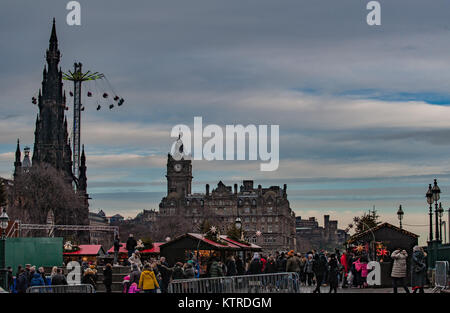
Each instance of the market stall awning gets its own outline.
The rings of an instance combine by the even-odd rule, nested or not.
[[[179,236],[168,242],[161,244],[159,248],[166,248],[174,245],[182,241],[187,244],[186,248],[196,249],[199,245],[198,243],[201,241],[203,248],[207,248],[213,250],[240,250],[241,248],[237,245],[225,240],[221,239],[221,241],[217,242],[207,238],[203,234],[195,233],[186,233],[186,234]]]
[[[160,252],[160,246],[165,243],[164,242],[161,242],[157,243],[153,243],[153,247],[151,249],[147,249],[139,251],[140,254],[159,254]]]
[[[240,247],[239,246],[228,241],[223,240],[223,242],[221,243],[216,242],[206,238],[203,234],[193,233],[189,233],[186,235],[188,235],[195,238],[200,240],[217,248],[234,249],[240,249]]]
[[[252,243],[245,244],[234,240],[225,235],[221,235],[220,237],[224,240],[231,243],[232,244],[237,246],[244,250],[261,251],[262,249],[263,248],[259,246]]]
[[[68,256],[72,255],[89,256],[93,256],[104,255],[105,253],[101,245],[79,245],[79,249],[78,251],[70,252],[64,252],[63,255]]]

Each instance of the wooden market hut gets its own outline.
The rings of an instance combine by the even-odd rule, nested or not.
[[[82,261],[91,262],[97,262],[98,258],[101,258],[105,256],[105,252],[102,246],[100,245],[79,245],[79,250],[77,251],[69,252],[65,252],[63,253],[63,257],[64,261],[66,264],[71,261],[78,261],[81,259]]]
[[[367,247],[367,252],[370,258],[380,262],[382,274],[381,280],[382,282],[382,286],[391,286],[391,280],[390,276],[392,265],[392,259],[389,257],[392,252],[399,248],[408,252],[408,259],[407,261],[408,267],[407,271],[410,272],[410,262],[414,246],[418,245],[418,239],[419,235],[407,231],[389,223],[385,222],[377,226],[355,235],[351,236],[347,242],[347,246],[356,246],[358,245]],[[409,275],[407,275],[409,281]]]
[[[206,238],[204,235],[196,233],[186,233],[160,246],[160,254],[165,257],[168,263],[172,265],[178,262],[184,262],[194,256],[198,256],[200,263],[203,263],[212,256],[215,256],[222,260],[225,260],[226,252],[235,252],[240,250],[239,246],[235,245],[230,242],[223,240],[219,243]]]
[[[233,240],[223,235],[220,242],[213,241],[198,233],[187,233],[159,246],[160,247],[160,255],[166,257],[167,262],[171,265],[175,264],[177,262],[185,262],[193,256],[196,256],[204,272],[206,268],[207,262],[213,255],[224,261],[231,254],[243,253],[253,251],[261,251],[262,248],[253,244],[247,245]]]

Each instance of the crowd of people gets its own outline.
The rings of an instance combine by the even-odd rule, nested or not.
[[[127,241],[128,258],[125,262],[130,268],[129,274],[124,277],[122,284],[124,293],[145,293],[168,292],[170,281],[182,279],[193,279],[203,277],[212,277],[269,274],[292,272],[298,274],[298,281],[295,285],[314,287],[313,293],[320,293],[322,286],[329,286],[328,293],[337,292],[338,288],[368,288],[367,280],[368,272],[368,256],[347,251],[342,253],[337,249],[332,253],[322,250],[309,252],[304,254],[296,253],[292,250],[288,252],[277,252],[267,255],[256,252],[252,255],[228,255],[224,261],[216,255],[212,255],[206,261],[206,265],[199,262],[193,253],[185,263],[177,262],[171,266],[163,256],[142,261],[132,234]],[[28,287],[51,285],[68,285],[63,268],[53,267],[50,276],[46,276],[43,267],[37,268],[28,264],[24,268],[18,267],[14,284],[12,269],[8,267],[8,279],[11,292],[25,293]],[[423,293],[427,274],[426,255],[421,247],[415,246],[411,258],[410,270],[412,291]],[[392,263],[391,275],[394,294],[400,284],[406,292],[410,292],[406,285],[408,253],[404,250],[398,249],[391,253]],[[91,284],[96,291],[98,282],[98,274],[96,264],[81,261],[82,284]],[[113,276],[113,266],[117,265],[118,256],[115,252],[113,265],[107,263],[103,270],[103,283],[107,292],[112,292]],[[120,238],[116,237],[114,245],[115,249]]]

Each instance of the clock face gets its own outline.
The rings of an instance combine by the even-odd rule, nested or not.
[[[182,165],[178,163],[174,165],[174,169],[176,172],[180,172],[182,168]]]

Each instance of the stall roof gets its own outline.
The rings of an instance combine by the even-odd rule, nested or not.
[[[160,247],[164,247],[171,244],[172,243],[188,237],[198,240],[200,240],[205,243],[215,248],[220,249],[230,249],[235,250],[240,248],[239,246],[228,241],[225,241],[226,244],[223,244],[215,242],[206,238],[203,234],[193,233],[187,233],[185,234],[180,236],[168,242],[162,244]]]
[[[414,238],[418,238],[420,236],[400,228],[394,225],[393,225],[386,222],[360,233],[352,236],[348,239],[348,243],[351,243],[359,239],[372,232],[375,232],[383,228],[389,228],[399,232],[403,234]]]
[[[147,249],[139,251],[140,254],[150,253],[154,253],[159,254],[160,252],[160,246],[165,243],[163,242],[155,242],[157,243],[153,243],[153,248],[149,249]]]
[[[259,246],[252,243],[246,244],[238,242],[234,240],[233,240],[226,235],[221,235],[221,237],[222,239],[231,243],[238,246],[243,249],[254,250],[262,250],[262,247]]]
[[[73,252],[65,252],[62,254],[67,255],[74,255],[93,256],[100,255],[105,254],[105,253],[101,245],[79,245],[80,250]]]

